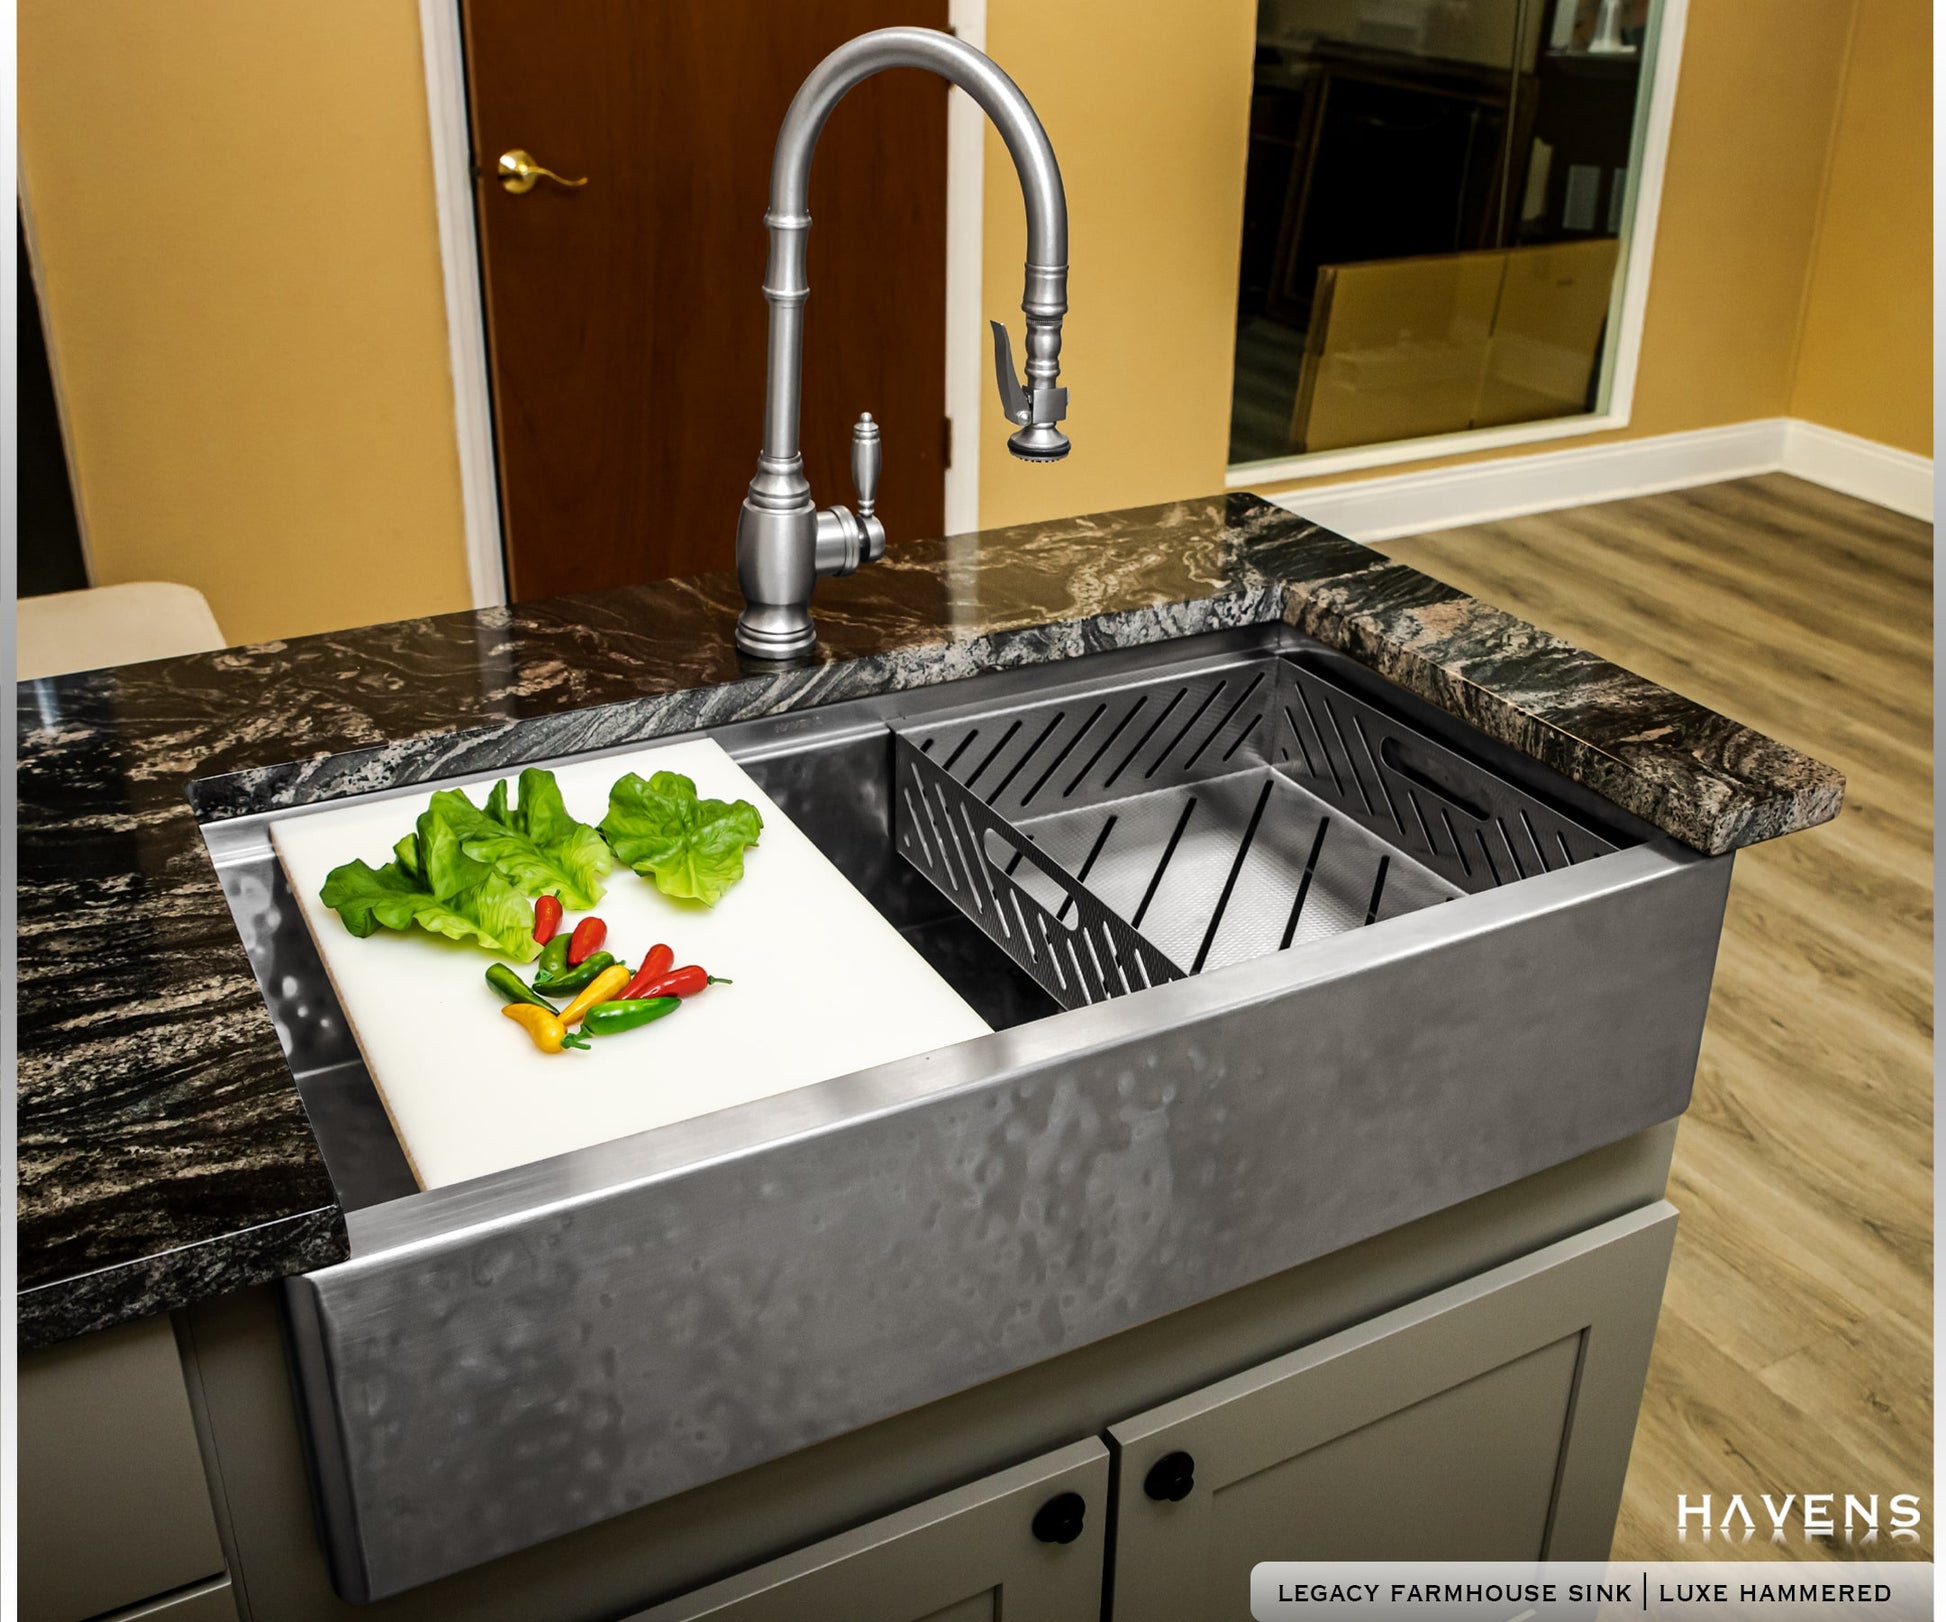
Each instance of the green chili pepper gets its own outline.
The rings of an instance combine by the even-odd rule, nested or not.
[[[495,963],[486,970],[485,975],[488,984],[510,1003],[523,1003],[543,1008],[551,1014],[557,1012],[555,1005],[538,995],[507,965]]]
[[[536,990],[552,995],[575,992],[583,989],[599,975],[602,970],[611,966],[617,961],[613,955],[604,951],[595,953],[576,966],[566,969],[557,976],[537,975],[534,985]]]
[[[681,999],[675,997],[647,998],[604,1002],[587,1011],[580,1022],[583,1033],[598,1036],[619,1034],[650,1023],[671,1013],[681,1006]]]
[[[539,958],[537,968],[537,980],[544,980],[566,973],[568,969],[567,954],[571,936],[558,933],[545,944]]]

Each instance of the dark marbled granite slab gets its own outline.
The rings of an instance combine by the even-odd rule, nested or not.
[[[730,637],[739,597],[722,575],[130,666],[20,685],[20,1339],[34,1346],[344,1257],[343,1220],[203,845],[197,821],[612,745],[708,724],[1283,617],[1698,848],[1715,853],[1829,819],[1843,794],[1832,770],[1252,496],[1232,495],[895,548],[884,564],[818,587],[819,649],[805,664],[785,671],[741,661]]]

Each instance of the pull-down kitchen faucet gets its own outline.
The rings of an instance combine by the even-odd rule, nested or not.
[[[767,223],[770,246],[763,293],[769,305],[768,367],[762,453],[739,516],[736,567],[746,606],[736,625],[736,643],[746,654],[779,660],[810,650],[817,635],[807,607],[817,575],[844,575],[883,556],[887,536],[874,508],[882,453],[878,426],[867,412],[855,425],[851,461],[859,507],[816,510],[802,466],[799,428],[810,168],[818,137],[833,108],[856,84],[889,67],[928,68],[967,92],[998,128],[1015,163],[1027,207],[1027,254],[1023,303],[1027,321],[1025,386],[1015,373],[1006,327],[992,321],[996,372],[1005,413],[1018,427],[1007,444],[1023,461],[1055,461],[1068,454],[1070,442],[1058,425],[1066,415],[1067,389],[1057,386],[1062,317],[1066,308],[1067,209],[1057,161],[1041,124],[1018,86],[987,57],[949,34],[901,26],[863,34],[830,53],[808,76],[786,111],[774,153]]]

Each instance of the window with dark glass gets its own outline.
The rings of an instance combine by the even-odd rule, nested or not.
[[[1229,459],[1238,464],[1586,413],[1600,408],[1604,351],[1622,260],[1652,0],[1259,0]]]

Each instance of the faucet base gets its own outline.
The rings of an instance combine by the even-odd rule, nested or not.
[[[800,657],[815,647],[817,632],[807,608],[801,605],[749,604],[738,618],[735,631],[736,646],[746,655],[759,659],[784,660]]]

